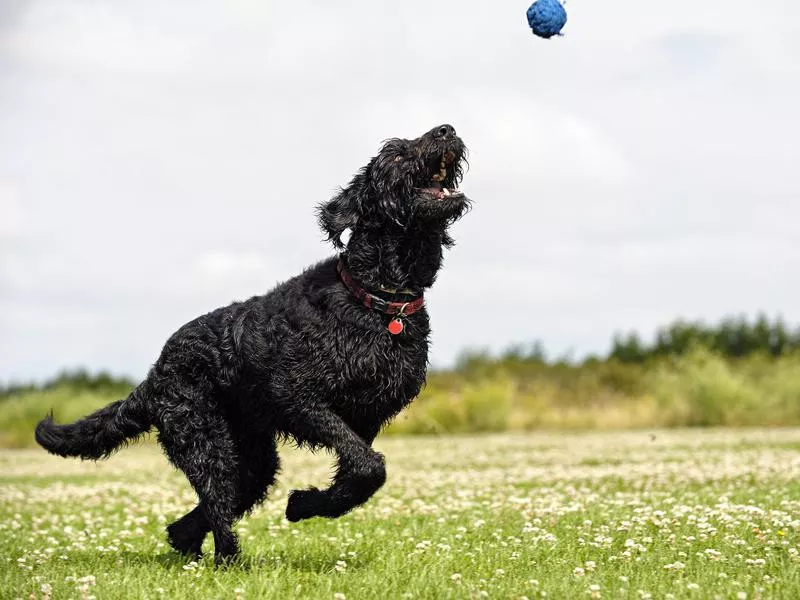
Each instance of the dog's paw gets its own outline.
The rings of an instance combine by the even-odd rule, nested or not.
[[[198,560],[202,557],[202,547],[204,535],[192,536],[184,530],[182,530],[174,523],[167,527],[167,539],[171,547],[179,553],[185,556]]]
[[[305,490],[292,490],[289,495],[286,510],[286,518],[291,522],[295,522],[317,516],[323,513],[323,509],[326,504],[325,492],[313,487]]]

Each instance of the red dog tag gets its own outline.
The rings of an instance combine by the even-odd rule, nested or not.
[[[404,326],[402,322],[399,318],[394,318],[388,325],[388,329],[391,334],[396,335],[400,334],[404,330]]]

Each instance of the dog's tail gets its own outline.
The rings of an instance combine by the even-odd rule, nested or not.
[[[64,457],[77,457],[94,460],[108,457],[122,444],[148,431],[153,423],[148,410],[146,390],[146,380],[125,399],[117,401],[72,424],[60,425],[54,423],[52,413],[38,423],[35,432],[36,441],[50,453]]]

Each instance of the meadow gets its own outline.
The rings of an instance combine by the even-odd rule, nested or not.
[[[164,525],[193,506],[195,496],[181,475],[170,468],[154,444],[139,444],[97,464],[56,458],[34,449],[0,449],[0,597],[21,599],[210,598],[308,598],[329,600],[439,598],[724,598],[800,598],[800,429],[717,429],[713,428],[601,432],[556,432],[380,437],[376,445],[387,457],[388,482],[369,504],[338,520],[313,520],[292,525],[282,517],[288,489],[327,482],[332,458],[284,447],[282,474],[268,501],[237,526],[244,553],[238,564],[216,571],[210,556],[194,563],[171,552],[165,542]]]

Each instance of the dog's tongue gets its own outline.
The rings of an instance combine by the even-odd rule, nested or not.
[[[430,187],[424,188],[422,190],[423,192],[431,195],[438,198],[443,196],[442,185],[438,183]]]

